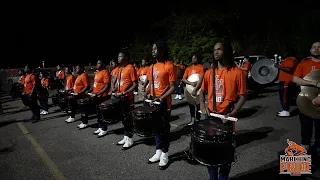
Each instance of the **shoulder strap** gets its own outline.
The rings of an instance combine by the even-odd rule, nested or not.
[[[151,77],[152,75],[152,87],[153,95],[152,95],[155,99],[155,94],[154,81],[154,77],[153,73],[154,67],[154,63],[152,66]]]
[[[119,72],[120,74],[118,82],[118,91],[120,91],[120,84],[122,73],[122,69],[124,68],[121,68]]]
[[[213,86],[212,84],[213,92],[212,90],[213,98],[213,109],[216,113],[217,110],[216,103],[216,76],[215,78],[216,74],[215,72],[216,68],[213,68],[212,77],[212,82]]]

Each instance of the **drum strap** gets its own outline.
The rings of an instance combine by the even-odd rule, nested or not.
[[[154,81],[154,74],[153,76],[154,65],[152,65],[152,70],[151,74],[152,78],[152,87],[153,95],[151,95],[155,98],[156,97],[155,94]]]
[[[212,82],[213,86],[212,84],[213,91],[212,89],[213,99],[213,108],[214,112],[217,112],[216,101],[216,75],[215,70],[217,69],[213,68],[212,77]]]
[[[118,85],[118,91],[120,91],[120,84],[122,72],[123,67],[122,69],[121,67],[119,74],[120,72],[120,76],[118,82],[119,82]]]

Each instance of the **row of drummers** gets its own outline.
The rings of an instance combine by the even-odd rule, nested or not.
[[[135,88],[137,79],[137,74],[133,66],[127,63],[120,63],[121,67],[115,77],[109,74],[101,61],[98,61],[93,85],[93,89],[89,89],[90,81],[88,75],[81,66],[75,66],[77,77],[75,81],[68,67],[65,69],[66,77],[65,88],[52,98],[54,104],[58,104],[62,111],[70,112],[71,116],[65,120],[68,124],[75,121],[75,113],[81,114],[82,123],[78,125],[79,130],[88,127],[88,116],[92,115],[96,115],[99,128],[93,133],[100,137],[107,135],[107,125],[122,121],[124,128],[124,138],[116,144],[121,145],[123,150],[130,148],[133,144],[132,138],[134,133],[141,137],[155,137],[156,145],[156,153],[147,161],[149,164],[159,162],[159,169],[166,169],[169,159],[168,155],[170,139],[170,126],[169,119],[170,113],[168,105],[168,101],[171,97],[160,102],[156,101],[152,97],[145,101],[144,105],[133,109],[133,92]],[[204,120],[195,122],[193,129],[189,152],[190,156],[198,161],[202,164],[210,166],[232,161],[234,150],[231,139],[232,135],[230,125],[217,121]],[[194,67],[186,70],[187,74],[191,76],[194,73],[203,73],[203,69],[202,65],[197,66],[196,60],[194,60]],[[207,137],[207,128],[211,129],[211,127],[218,127],[218,129],[223,129],[224,134],[218,137],[218,141],[215,136],[216,132],[212,132]],[[224,148],[219,148],[210,144],[214,139],[215,144],[224,143]],[[155,78],[151,80],[152,87],[157,87]],[[211,152],[216,152],[219,151],[218,156],[213,156]],[[149,70],[154,71],[157,69],[152,66]],[[203,144],[204,140],[205,141],[211,142],[207,144]],[[190,83],[195,87],[197,83]],[[124,87],[125,83],[130,84]]]
[[[169,118],[170,114],[168,104],[171,104],[171,96],[165,99],[161,100],[157,98],[151,98],[158,96],[159,89],[165,93],[167,92],[171,85],[169,82],[161,82],[165,89],[160,89],[159,84],[160,79],[156,78],[149,82],[153,83],[153,95],[145,101],[144,105],[134,109],[134,91],[138,85],[138,78],[137,73],[133,65],[129,64],[128,59],[129,55],[125,51],[118,54],[120,67],[109,72],[101,60],[97,62],[96,70],[92,87],[90,89],[90,79],[88,74],[84,71],[84,67],[76,65],[74,73],[78,76],[73,76],[70,68],[65,68],[65,88],[60,90],[56,96],[52,97],[53,103],[58,104],[63,111],[70,112],[70,117],[64,121],[68,123],[74,122],[76,113],[80,113],[82,123],[78,125],[79,130],[88,127],[88,116],[95,114],[97,119],[99,128],[94,132],[99,138],[107,134],[108,124],[115,123],[121,120],[124,126],[124,138],[116,144],[121,145],[123,150],[130,148],[133,144],[132,138],[134,133],[143,137],[150,137],[155,136],[157,147],[157,151],[156,155],[149,159],[149,163],[159,162],[160,169],[165,167],[168,162],[168,151],[170,139],[170,129]],[[164,63],[154,64],[154,71],[166,71],[167,66],[173,67],[173,63],[168,61]],[[176,80],[176,74],[172,67],[170,81]],[[162,72],[153,72],[157,74]]]

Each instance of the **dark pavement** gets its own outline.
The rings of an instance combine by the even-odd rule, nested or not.
[[[208,179],[207,169],[203,166],[186,161],[183,151],[187,148],[190,142],[189,131],[187,125],[190,119],[189,114],[189,109],[184,100],[173,100],[174,106],[172,113],[171,132],[171,144],[169,154],[171,158],[170,166],[164,171],[158,170],[158,164],[146,164],[148,158],[152,157],[155,152],[154,140],[134,136],[135,145],[131,149],[124,151],[114,144],[123,138],[123,130],[121,122],[109,126],[109,135],[98,139],[93,133],[96,128],[96,119],[92,118],[89,122],[92,126],[78,131],[77,126],[80,121],[68,124],[64,122],[68,115],[58,111],[56,106],[50,109],[50,114],[42,117],[42,121],[34,124],[23,121],[30,118],[31,111],[16,112],[22,105],[21,100],[11,101],[8,97],[2,96],[7,101],[3,105],[4,113],[0,120],[0,174],[1,180],[41,179],[54,179],[52,173],[61,174],[67,179],[85,180],[90,179],[125,180],[148,180],[152,179],[163,180],[196,180]],[[267,91],[258,94],[250,94],[248,100],[239,114],[239,120],[236,125],[237,159],[230,174],[232,179],[246,179],[250,177],[255,177],[280,179],[289,178],[297,179],[297,177],[290,177],[286,175],[279,175],[279,152],[282,154],[287,146],[286,139],[300,143],[300,127],[296,107],[292,107],[294,117],[284,118],[275,117],[276,112],[281,110],[276,87],[272,87]],[[31,135],[39,146],[32,144],[30,137]],[[22,131],[19,123],[27,129],[27,133]],[[54,164],[50,164],[46,158],[52,160]],[[45,154],[38,154],[44,150]]]

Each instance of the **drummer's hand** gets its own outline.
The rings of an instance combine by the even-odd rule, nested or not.
[[[201,113],[205,115],[210,116],[210,112],[208,108],[206,107],[200,107]]]
[[[116,94],[114,95],[118,97],[123,96],[123,93],[117,92],[118,93],[114,93]]]
[[[277,62],[276,64],[275,62],[274,67],[279,68],[280,66]]]
[[[314,98],[312,102],[314,106],[318,106],[316,107],[320,106],[320,96],[316,97],[315,100]]]
[[[238,111],[233,111],[225,115],[225,118],[231,117],[235,117],[235,116],[237,112]],[[225,123],[230,120],[224,119],[222,118],[223,123]]]
[[[192,96],[196,96],[197,95],[197,91],[194,90],[196,89],[194,89],[191,94]]]
[[[162,103],[162,99],[160,98],[157,98],[153,99],[150,103],[150,104],[154,104],[154,102],[159,102],[161,104]]]

